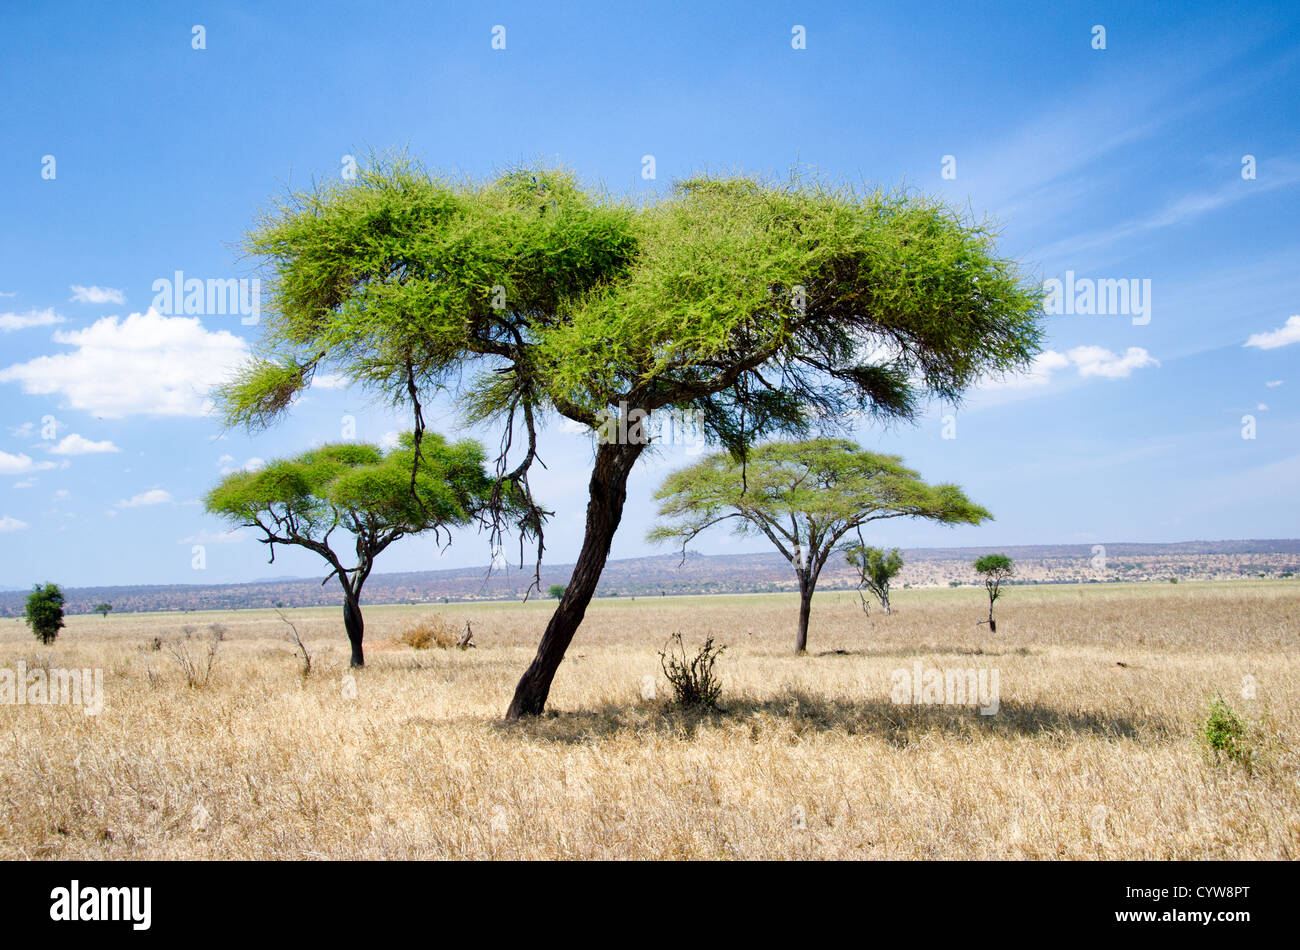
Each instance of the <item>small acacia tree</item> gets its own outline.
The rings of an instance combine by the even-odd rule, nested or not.
[[[549,596],[559,601],[564,596],[565,590],[565,585],[555,584],[550,586],[548,590]]]
[[[540,566],[545,515],[527,491],[540,421],[551,412],[596,431],[612,417],[619,437],[601,440],[594,450],[583,541],[569,583],[513,696],[507,718],[542,713],[551,683],[596,589],[624,508],[628,478],[648,442],[631,419],[689,412],[706,438],[738,454],[770,434],[806,435],[811,421],[833,428],[853,410],[888,419],[911,419],[926,395],[954,401],[980,376],[1024,369],[1038,351],[1042,290],[996,251],[994,230],[925,195],[736,177],[689,179],[653,202],[620,201],[581,186],[566,170],[516,169],[484,183],[441,177],[400,159],[369,161],[351,181],[331,179],[279,202],[250,237],[247,250],[267,263],[263,352],[220,396],[229,424],[270,425],[325,366],[411,410],[418,446],[424,402],[441,390],[457,389],[466,420],[501,427],[496,484],[516,487],[522,508],[516,519],[493,512],[493,534],[509,523],[535,542]]]
[[[903,556],[897,547],[886,553],[883,549],[867,546],[864,542],[860,542],[847,546],[844,551],[847,562],[859,572],[859,589],[869,590],[876,596],[886,614],[891,613],[889,594],[892,581],[903,568]],[[864,597],[863,602],[864,611],[866,608],[866,601]]]
[[[797,442],[772,442],[754,448],[743,464],[727,453],[716,453],[669,476],[654,496],[661,501],[659,515],[666,520],[650,532],[650,540],[679,542],[685,555],[686,545],[708,527],[732,520],[737,533],[765,535],[795,569],[801,599],[795,652],[805,653],[812,597],[822,569],[845,534],[873,521],[902,517],[919,517],[947,524],[977,524],[992,517],[988,511],[972,503],[955,484],[928,485],[897,456],[875,454],[841,439],[816,439]]]
[[[328,444],[290,459],[274,461],[256,472],[233,472],[207,494],[206,509],[238,526],[258,528],[274,562],[276,544],[300,546],[319,554],[332,568],[323,583],[337,576],[343,591],[344,626],[351,646],[351,666],[364,666],[361,592],[379,554],[399,538],[431,531],[437,539],[452,526],[467,524],[478,515],[491,494],[492,481],[484,469],[484,452],[479,444],[469,440],[451,444],[432,432],[424,436],[418,470],[414,464],[413,437],[408,433],[387,454],[374,445],[352,443]],[[352,566],[345,566],[336,548],[335,531],[349,534],[356,555]]]
[[[100,613],[102,617],[106,618],[108,614],[113,609],[112,604],[105,602],[102,603],[98,604],[93,608],[95,613],[96,612]]]
[[[1000,595],[1000,585],[1006,579],[1014,575],[1013,560],[1004,554],[997,553],[980,556],[974,563],[974,569],[983,579],[989,598],[989,612],[987,622],[991,632],[996,632],[996,624],[993,613],[994,604]]]
[[[27,595],[25,609],[25,619],[34,636],[45,645],[52,644],[65,624],[64,617],[64,595],[59,586],[53,583],[47,583],[43,585],[35,585],[33,591]]]

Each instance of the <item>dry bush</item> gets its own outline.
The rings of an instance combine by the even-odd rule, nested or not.
[[[448,649],[457,646],[463,634],[456,626],[440,615],[435,614],[424,617],[405,627],[399,637],[400,642],[414,649],[420,650],[434,648]]]

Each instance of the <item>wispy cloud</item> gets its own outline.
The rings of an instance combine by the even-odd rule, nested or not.
[[[1300,315],[1292,315],[1287,320],[1285,324],[1277,330],[1254,334],[1249,337],[1244,346],[1268,350],[1286,346],[1300,341]],[[1276,385],[1270,382],[1270,386]],[[1279,380],[1276,384],[1281,385]]]
[[[52,325],[64,322],[65,318],[59,315],[51,308],[43,310],[31,310],[23,314],[10,312],[0,314],[0,332],[8,332],[35,327]]]
[[[160,488],[155,488],[136,495],[129,499],[125,499],[118,502],[116,507],[123,508],[141,507],[168,503],[172,501],[172,495],[167,491]]]
[[[1290,188],[1300,184],[1300,163],[1289,159],[1274,162],[1275,170],[1268,178],[1254,181],[1233,180],[1215,189],[1192,192],[1171,200],[1155,212],[1128,220],[1112,227],[1063,239],[1037,252],[1045,259],[1058,259],[1064,255],[1077,255],[1083,251],[1104,247],[1150,232],[1191,223],[1207,214],[1229,206],[1279,189]]]
[[[0,532],[10,532],[27,529],[28,525],[24,522],[7,515],[0,518]]]
[[[123,291],[115,288],[93,286],[71,285],[73,295],[70,299],[75,302],[93,304],[101,304],[110,303],[122,305],[127,302]]]
[[[1122,356],[1100,346],[1087,345],[1075,347],[1065,352],[1045,350],[1034,359],[1026,372],[983,380],[978,387],[982,390],[1023,389],[1047,385],[1052,382],[1055,372],[1074,366],[1079,377],[1126,378],[1136,370],[1161,364],[1143,347],[1128,347]]]
[[[57,467],[55,462],[36,462],[29,456],[24,453],[14,455],[0,451],[0,475],[6,475],[23,474],[34,471],[51,469]]]
[[[65,437],[58,443],[50,449],[51,453],[69,456],[102,453],[114,453],[122,451],[109,440],[99,441],[92,441],[74,433]]]

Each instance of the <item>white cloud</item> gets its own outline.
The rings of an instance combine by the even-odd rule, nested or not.
[[[18,482],[13,485],[13,489],[24,489],[32,487],[37,483],[37,478],[31,477]]]
[[[65,489],[59,489],[54,492],[53,499],[58,500],[67,500],[70,496],[70,492]]]
[[[379,441],[380,448],[386,451],[393,449],[400,444],[400,433],[396,431],[384,432]]]
[[[168,503],[172,501],[171,493],[159,488],[155,488],[136,495],[129,499],[122,500],[117,503],[116,507],[120,508],[137,507]]]
[[[25,422],[18,426],[9,428],[9,431],[12,436],[19,438],[27,438],[33,435],[35,430],[34,423],[30,422]]]
[[[74,433],[65,437],[56,445],[49,450],[54,454],[65,455],[81,455],[99,453],[114,453],[122,451],[109,440],[94,442]]]
[[[1048,349],[1036,356],[1027,372],[981,381],[979,388],[985,390],[1020,389],[1048,385],[1057,371],[1075,367],[1080,377],[1092,377],[1121,378],[1129,376],[1135,369],[1160,365],[1145,348],[1130,347],[1120,356],[1100,346],[1079,346],[1064,353]]]
[[[1244,345],[1248,347],[1256,347],[1267,350],[1282,347],[1293,343],[1300,342],[1300,315],[1291,315],[1283,326],[1277,330],[1256,334],[1252,334]]]
[[[265,467],[265,461],[258,457],[251,457],[240,465],[235,457],[224,453],[218,460],[220,474],[227,475],[240,471],[255,472]]]
[[[17,292],[0,292],[0,297],[13,297],[17,295]]]
[[[980,389],[1017,389],[1048,384],[1054,371],[1070,366],[1070,360],[1065,354],[1050,350],[1046,350],[1035,357],[1027,371],[981,382]]]
[[[73,295],[70,299],[75,302],[94,304],[112,303],[121,305],[125,304],[126,300],[123,291],[119,289],[95,286],[70,285]]]
[[[13,455],[0,451],[0,475],[13,475],[54,468],[56,467],[55,462],[34,462],[32,458],[24,453]]]
[[[33,309],[24,314],[19,314],[11,312],[0,314],[0,331],[7,332],[34,327],[51,325],[64,322],[65,318],[59,315],[51,308],[40,311]]]
[[[1080,377],[1099,376],[1110,378],[1126,378],[1136,369],[1159,364],[1144,347],[1128,347],[1123,356],[1118,356],[1110,351],[1098,346],[1082,346],[1071,349],[1067,355],[1072,363],[1076,364]]]
[[[319,373],[313,375],[310,389],[341,389],[345,388],[349,385],[349,381],[347,377],[340,374]]]
[[[1263,403],[1258,403],[1256,411],[1268,411],[1269,408],[1267,404]]]
[[[1273,380],[1271,381],[1266,381],[1265,385],[1269,388],[1275,388],[1283,385],[1283,380]]]
[[[0,532],[11,532],[25,529],[29,526],[24,522],[6,515],[0,518]]]
[[[113,419],[135,414],[162,416],[202,416],[212,408],[208,394],[214,386],[224,381],[249,353],[246,342],[228,331],[206,331],[198,317],[165,317],[151,309],[144,314],[134,313],[121,322],[117,316],[102,318],[84,331],[55,331],[54,342],[77,347],[73,352],[41,357],[0,370],[0,382],[19,382],[28,395],[61,395],[68,406]]]

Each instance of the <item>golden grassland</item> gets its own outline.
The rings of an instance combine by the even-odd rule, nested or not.
[[[287,610],[314,655],[316,670],[307,677],[275,611],[72,617],[55,646],[44,648],[14,619],[0,623],[0,666],[103,667],[106,708],[96,717],[70,706],[0,706],[0,858],[1071,858],[1293,858],[1300,854],[1300,667],[1300,581],[1007,588],[996,634],[976,625],[985,607],[982,589],[898,591],[893,615],[864,614],[854,594],[822,594],[814,602],[808,656],[792,655],[796,602],[792,595],[611,599],[593,605],[554,683],[547,717],[512,725],[500,719],[550,613],[546,603],[451,606],[436,610],[457,627],[472,619],[477,649],[413,649],[399,641],[401,631],[431,608],[374,607],[367,609],[367,664],[348,689],[347,651],[338,610]],[[929,667],[998,669],[1001,706],[991,717],[963,707],[894,705],[890,673],[917,660]],[[729,647],[717,664],[724,683],[722,711],[701,716],[671,709],[657,654],[675,630],[693,647],[710,634]],[[1222,694],[1250,725],[1257,758],[1253,769],[1211,762],[1197,736],[1212,696]],[[168,646],[192,626],[191,651],[200,655],[211,623],[226,630],[207,688],[189,688]],[[658,680],[658,699],[640,695],[646,674]],[[1245,676],[1255,677],[1255,699],[1241,696]]]

